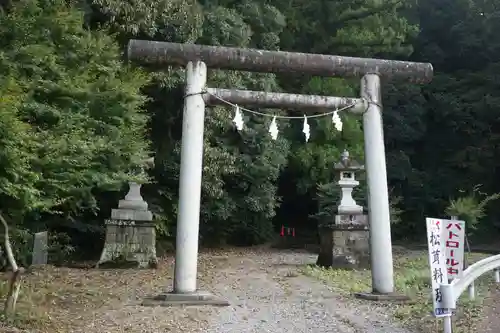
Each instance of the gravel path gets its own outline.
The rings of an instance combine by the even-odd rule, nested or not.
[[[46,324],[27,330],[8,330],[0,324],[0,332],[75,333],[161,333],[203,332],[210,333],[263,333],[267,332],[306,333],[338,332],[347,333],[411,333],[398,327],[387,316],[387,309],[373,303],[345,299],[336,294],[326,285],[299,272],[301,265],[315,262],[317,256],[304,252],[256,250],[241,249],[200,254],[199,264],[199,288],[230,300],[231,307],[145,307],[139,305],[144,296],[163,292],[172,285],[170,278],[173,273],[172,258],[164,258],[158,270],[83,270],[50,268],[27,277],[23,291],[33,293],[20,304],[46,313]]]
[[[368,305],[353,301],[347,301],[334,294],[325,284],[297,273],[297,268],[305,264],[314,263],[317,256],[306,253],[288,252],[269,252],[267,253],[257,253],[241,257],[218,259],[226,262],[223,269],[218,270],[218,283],[211,287],[210,291],[226,298],[231,302],[231,306],[211,311],[210,319],[204,331],[209,333],[244,332],[302,333],[309,332],[319,333],[326,332],[359,333],[363,332],[376,333],[409,333],[391,322],[384,314],[384,309],[377,307],[373,304]]]

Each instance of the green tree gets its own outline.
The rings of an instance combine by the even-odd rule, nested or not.
[[[449,1],[439,2],[427,0],[419,3],[415,10],[421,27],[419,36],[414,40],[415,50],[411,60],[432,62],[435,70],[435,76],[431,84],[422,87],[421,98],[414,101],[411,113],[420,118],[410,123],[408,114],[402,125],[413,138],[402,147],[412,170],[407,179],[400,182],[408,225],[414,231],[424,232],[423,219],[427,216],[443,216],[450,197],[461,196],[460,192],[479,184],[484,184],[482,190],[488,193],[498,193],[499,136],[498,85],[496,78],[500,61],[498,50],[500,39],[497,33],[500,13],[495,1]],[[402,139],[402,135],[388,139],[391,145]],[[490,209],[498,214],[497,209],[493,204]],[[411,169],[406,162],[406,170]]]
[[[20,108],[24,99],[26,98],[26,94],[20,86],[16,83],[14,78],[10,77],[2,77],[0,84],[0,107],[2,116],[0,118],[0,196],[3,209],[8,208],[10,213],[16,215],[16,217],[28,207],[35,205],[40,194],[35,185],[38,175],[30,170],[32,157],[31,153],[35,148],[35,144],[30,126],[25,122],[20,119]]]
[[[231,122],[233,112],[231,107],[213,107],[207,111],[205,130],[205,141],[201,217],[201,233],[203,241],[216,243],[235,242],[250,244],[265,241],[272,235],[272,218],[279,203],[276,193],[276,183],[281,167],[285,166],[289,143],[282,137],[277,142],[270,140],[267,130],[271,119],[247,115],[245,130],[238,134]],[[285,24],[283,16],[277,9],[269,5],[250,1],[234,4],[219,2],[206,2],[202,4],[180,1],[149,1],[146,5],[107,0],[92,2],[93,13],[89,20],[94,26],[105,25],[117,33],[125,46],[128,38],[143,38],[175,42],[194,42],[215,45],[220,45],[274,49],[279,46],[279,35]],[[158,166],[153,173],[156,183],[146,188],[148,200],[163,219],[161,229],[162,233],[172,233],[175,224],[180,156],[182,111],[184,76],[183,69],[170,69],[166,71],[151,73],[151,82],[145,91],[150,98],[147,108],[152,116],[151,135],[157,156]],[[274,76],[270,75],[210,70],[208,86],[216,87],[265,90],[271,91],[280,90]],[[169,5],[172,10],[163,10]],[[137,6],[137,11],[129,11]],[[284,121],[280,126],[288,126]]]
[[[418,27],[410,22],[403,14],[409,8],[409,3],[404,4],[399,1],[322,1],[305,2],[298,0],[278,1],[277,6],[287,17],[287,26],[282,34],[282,48],[295,51],[354,56],[399,58],[408,56],[412,51],[411,42],[418,32]],[[280,216],[285,220],[308,221],[308,216],[315,215],[322,206],[319,201],[337,202],[338,192],[332,191],[317,193],[318,189],[325,187],[330,188],[330,184],[337,177],[333,169],[333,164],[340,159],[340,153],[347,148],[355,159],[364,160],[362,125],[361,117],[351,116],[345,111],[341,113],[345,126],[342,134],[336,133],[331,124],[331,119],[319,119],[314,122],[311,142],[305,145],[296,134],[293,138],[292,149],[289,156],[289,166],[282,176],[280,193],[286,194]],[[284,74],[279,82],[288,90],[302,93],[338,96],[359,97],[359,80],[332,78],[321,79],[304,76],[296,77]],[[386,106],[390,115],[393,108],[400,112],[400,99],[394,98]],[[394,86],[388,85],[384,89],[384,102],[387,96],[395,96]],[[401,161],[405,157],[389,150],[388,156],[396,155]],[[390,170],[398,170],[400,165],[389,165]],[[294,133],[298,132],[298,128],[293,128]],[[419,96],[419,90],[414,95]],[[327,199],[328,194],[333,196]]]
[[[1,206],[12,215],[30,215],[31,220],[42,214],[54,214],[68,222],[86,212],[93,213],[97,207],[96,193],[112,189],[118,189],[133,176],[145,179],[145,174],[131,172],[138,168],[147,155],[149,143],[146,138],[146,126],[148,117],[141,108],[146,100],[139,90],[147,82],[147,78],[141,71],[122,65],[120,46],[105,32],[91,32],[84,29],[84,13],[73,4],[62,0],[23,0],[15,3],[8,13],[1,13],[0,39],[0,75],[4,80],[0,98],[3,104],[0,125],[3,143],[0,164],[0,180]]]

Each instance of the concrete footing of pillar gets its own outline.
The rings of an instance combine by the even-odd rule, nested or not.
[[[384,302],[407,303],[411,303],[412,300],[409,296],[402,294],[395,293],[381,294],[370,292],[358,292],[360,293],[355,293],[354,296],[359,299],[374,301]]]
[[[169,293],[164,293],[154,296],[145,298],[141,304],[141,305],[146,306],[161,306],[165,307],[172,306],[200,306],[204,305],[217,306],[229,306],[230,304],[226,299],[216,296],[207,292],[198,291],[193,293],[177,293],[173,292]]]

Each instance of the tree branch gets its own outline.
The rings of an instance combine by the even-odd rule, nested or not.
[[[8,261],[12,269],[12,276],[9,281],[9,287],[6,302],[5,300],[4,313],[5,317],[8,318],[15,314],[15,310],[20,288],[21,282],[22,273],[25,272],[23,268],[18,266],[16,262],[10,242],[9,233],[9,229],[8,225],[6,221],[0,211],[0,220],[2,223],[5,230],[4,235],[4,245]]]

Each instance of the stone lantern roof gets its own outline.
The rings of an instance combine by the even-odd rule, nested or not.
[[[341,156],[341,160],[334,165],[334,169],[336,170],[343,171],[351,171],[364,170],[364,165],[362,165],[358,162],[356,160],[352,160],[349,155],[349,152],[345,149]]]

